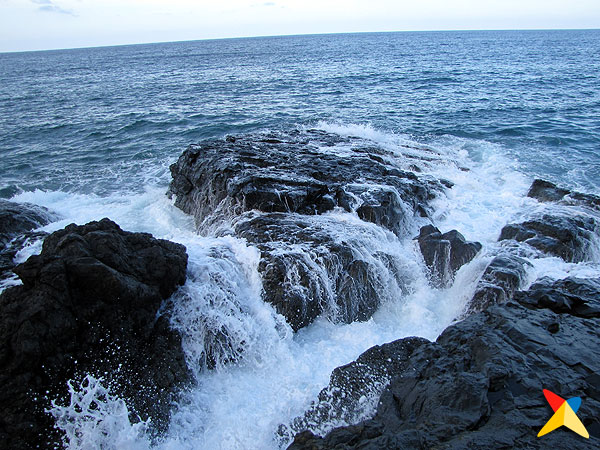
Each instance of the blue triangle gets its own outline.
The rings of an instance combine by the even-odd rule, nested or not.
[[[568,405],[570,406],[574,413],[578,413],[577,412],[581,405],[582,401],[580,397],[574,397],[567,400]]]

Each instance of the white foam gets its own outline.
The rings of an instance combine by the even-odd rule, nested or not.
[[[98,449],[111,450],[143,450],[150,447],[150,443],[145,434],[148,428],[149,422],[142,421],[132,424],[129,419],[129,411],[124,401],[114,396],[103,386],[102,380],[88,375],[78,386],[69,382],[70,403],[66,405],[61,405],[54,402],[50,413],[54,416],[57,426],[65,432],[65,443],[68,448],[76,450]]]

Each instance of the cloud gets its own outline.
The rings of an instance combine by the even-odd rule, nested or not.
[[[56,13],[70,15],[75,16],[75,14],[72,10],[65,9],[54,3],[53,0],[31,0],[32,3],[39,5],[38,11]]]
[[[271,7],[276,6],[276,3],[272,1],[266,1],[268,2],[259,3],[255,3],[250,5],[251,8]],[[43,1],[45,0],[41,0]]]

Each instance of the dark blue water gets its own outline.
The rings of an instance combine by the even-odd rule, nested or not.
[[[380,131],[406,135],[417,141],[430,142],[456,137],[473,141],[470,150],[477,159],[477,141],[495,143],[529,176],[539,175],[575,187],[597,192],[600,186],[600,30],[580,31],[499,31],[347,34],[238,39],[6,54],[0,54],[0,188],[12,187],[104,194],[121,190],[141,190],[144,185],[168,182],[167,166],[189,143],[230,133],[313,125],[321,121],[369,125]],[[15,189],[7,189],[3,196],[9,196]]]

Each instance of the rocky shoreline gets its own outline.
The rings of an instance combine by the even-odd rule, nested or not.
[[[288,449],[386,449],[541,448],[593,449],[600,443],[600,415],[599,386],[600,354],[598,320],[600,316],[600,280],[567,279],[556,282],[544,279],[500,305],[492,306],[446,329],[435,343],[409,338],[382,345],[372,362],[373,348],[342,370],[354,370],[367,358],[369,366],[381,371],[382,364],[388,367],[389,383],[382,393],[373,418],[354,425],[334,429],[322,438],[308,431],[300,432]],[[542,387],[559,393],[566,398],[581,396],[583,400],[580,416],[590,435],[589,441],[563,428],[541,438],[535,436],[553,413],[542,394]],[[362,395],[363,384],[357,393],[354,379],[342,379],[341,389],[355,397]],[[339,383],[339,374],[333,374],[332,384]]]
[[[304,417],[299,419],[299,430],[314,417],[315,411],[330,415],[332,399],[335,413],[348,407],[356,409],[359,400],[380,384],[386,385],[380,396],[374,417],[351,426],[338,427],[322,437],[305,430],[297,434],[289,449],[385,449],[542,448],[592,449],[600,446],[600,327],[600,279],[561,279],[541,278],[524,291],[518,290],[524,284],[528,262],[516,255],[523,249],[507,247],[506,253],[493,259],[482,276],[464,319],[446,329],[434,343],[414,337],[403,339],[368,350],[355,361],[335,371],[328,386]],[[588,215],[557,218],[544,215],[541,219],[504,227],[499,240],[513,239],[527,244],[537,251],[575,261],[589,257],[589,253],[578,249],[589,249],[598,235],[597,197],[568,191],[543,180],[536,180],[527,195],[543,202],[560,202],[592,212]],[[538,440],[537,433],[553,412],[542,395],[543,388],[559,392],[566,398],[581,396],[586,404],[581,418],[591,436],[586,440],[562,428]],[[437,230],[425,229],[419,237],[428,236]],[[511,233],[519,228],[524,235]]]
[[[53,399],[63,405],[69,401],[68,380],[81,381],[88,375],[102,379],[112,392],[126,401],[133,421],[152,419],[152,426],[156,433],[164,431],[169,422],[170,410],[179,390],[190,381],[190,373],[186,365],[179,334],[171,330],[167,314],[158,314],[164,302],[186,279],[187,255],[183,246],[154,238],[147,234],[125,232],[107,218],[81,226],[71,225],[46,237],[40,254],[13,268],[24,284],[4,290],[0,297],[0,437],[4,449],[53,448],[61,443],[61,433],[54,426],[54,418],[47,412]]]
[[[278,428],[279,440],[291,449],[416,448],[600,448],[600,327],[600,278],[531,279],[529,257],[552,256],[574,263],[596,261],[600,231],[600,197],[566,190],[544,180],[535,180],[527,196],[553,208],[502,228],[495,253],[490,254],[461,320],[448,327],[435,342],[413,336],[370,348],[354,361],[334,370],[330,380],[305,414]],[[451,286],[460,269],[481,255],[482,243],[467,241],[458,229],[443,233],[433,225],[433,202],[453,187],[451,182],[426,175],[428,166],[439,157],[433,150],[412,148],[401,159],[393,152],[360,139],[311,130],[233,137],[190,146],[171,167],[172,180],[168,193],[177,207],[194,217],[199,234],[241,238],[261,252],[258,267],[262,282],[262,296],[297,332],[321,317],[341,324],[369,320],[392,292],[403,293],[410,274],[390,242],[413,241],[427,269],[429,284],[439,290]],[[128,406],[132,422],[150,419],[155,437],[166,430],[177,393],[194,381],[181,345],[182,336],[169,325],[168,300],[186,280],[188,255],[182,245],[127,231],[108,219],[66,228],[48,235],[34,231],[57,217],[43,208],[1,201],[0,212],[2,277],[13,271],[24,284],[6,289],[0,296],[0,442],[12,449],[60,446],[62,437],[47,409],[51,400],[68,402],[68,380],[82,380],[87,374],[101,378]],[[539,440],[536,435],[551,413],[541,393],[545,387],[565,397],[582,396],[581,418],[590,433],[589,442],[561,429]],[[45,239],[41,253],[16,266],[13,259],[28,237]],[[310,431],[323,422],[347,424],[319,436]],[[361,420],[368,405],[376,412],[371,419]]]

